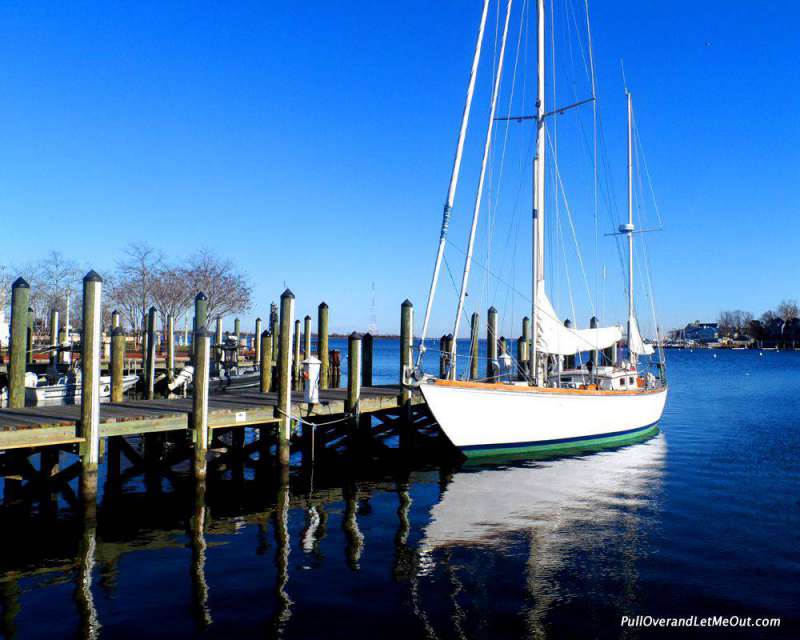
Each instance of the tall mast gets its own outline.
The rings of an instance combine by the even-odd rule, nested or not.
[[[486,23],[489,4],[489,0],[484,0],[483,7],[473,59],[456,151],[446,201],[444,206],[440,237],[425,313],[420,341],[420,345],[417,366],[420,366],[425,349],[424,342],[426,337],[446,243],[447,231],[456,192],[472,101]]]
[[[628,221],[622,230],[627,236],[628,244],[628,313],[627,334],[629,357],[631,363],[635,364],[636,355],[631,349],[631,332],[634,315],[634,297],[633,252],[633,233],[634,229],[633,218],[633,195],[632,191],[633,177],[632,134],[632,96],[626,87],[627,107],[627,175]]]
[[[495,80],[492,92],[490,110],[481,167],[474,205],[470,232],[457,309],[454,324],[452,344],[450,350],[450,365],[448,373],[449,378],[455,379],[457,370],[456,364],[457,346],[457,340],[462,312],[466,296],[482,197],[487,165],[491,148],[493,130],[495,125],[494,120],[502,73],[512,4],[512,0],[507,0],[505,20],[502,34],[501,45],[495,76]]]
[[[531,343],[529,369],[532,382],[537,385],[542,382],[537,362],[537,340],[538,332],[537,309],[537,294],[540,282],[544,281],[544,258],[543,243],[544,237],[545,135],[544,125],[545,111],[545,31],[544,0],[537,0],[537,85],[538,89],[536,123],[537,121],[536,140],[536,153],[533,164],[532,259],[532,345]]]

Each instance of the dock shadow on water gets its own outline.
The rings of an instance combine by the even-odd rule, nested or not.
[[[24,507],[5,496],[2,533],[2,632],[4,637],[251,637],[373,637],[380,624],[381,636],[410,638],[543,637],[559,631],[580,637],[599,624],[616,629],[620,615],[634,607],[640,583],[638,563],[651,552],[648,536],[655,523],[666,450],[664,435],[616,450],[529,462],[427,465],[395,448],[379,455],[344,453],[281,473],[276,467],[246,468],[222,455],[201,484],[179,469],[169,478],[152,471],[137,476],[123,465],[120,474],[101,472],[101,494],[96,508],[50,495]]]

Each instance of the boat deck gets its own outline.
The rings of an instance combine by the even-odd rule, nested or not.
[[[77,443],[83,440],[79,435],[80,405],[26,407],[22,409],[0,409],[0,450]],[[186,398],[127,401],[123,403],[104,403],[100,405],[100,437],[136,435],[157,432],[188,430],[193,398]],[[277,392],[266,393],[241,391],[212,395],[209,399],[209,428],[213,429],[273,424],[280,420],[276,416]],[[303,402],[303,392],[292,392],[292,415],[319,419],[344,415],[347,389],[329,389],[320,391],[320,402],[312,405]],[[360,412],[366,414],[399,408],[401,388],[397,385],[361,387]],[[422,402],[415,393],[411,403]]]

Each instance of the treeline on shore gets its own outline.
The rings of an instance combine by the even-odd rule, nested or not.
[[[164,327],[169,314],[173,317],[177,329],[186,324],[191,325],[191,312],[194,296],[201,291],[208,297],[208,317],[210,325],[219,317],[246,312],[252,304],[252,287],[248,277],[231,261],[206,248],[199,249],[179,263],[169,260],[163,252],[146,243],[130,243],[124,248],[121,258],[112,268],[102,271],[94,264],[104,281],[103,309],[104,325],[109,326],[111,313],[115,310],[121,314],[123,326],[135,334],[140,334],[144,325],[144,317],[151,306],[155,307]],[[42,259],[10,267],[0,267],[6,309],[10,300],[10,283],[18,277],[24,278],[31,286],[31,306],[34,312],[34,331],[38,334],[46,334],[50,310],[56,309],[64,320],[70,307],[70,324],[75,330],[80,328],[82,279],[89,267],[53,249]]]

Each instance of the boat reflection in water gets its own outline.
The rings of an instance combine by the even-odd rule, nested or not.
[[[50,630],[87,637],[142,637],[157,627],[167,635],[251,636],[257,631],[273,636],[316,637],[325,634],[335,618],[339,637],[369,636],[377,621],[392,618],[393,637],[487,637],[534,637],[581,634],[582,620],[602,611],[603,623],[618,624],[617,615],[635,608],[639,587],[635,565],[648,548],[647,528],[656,520],[666,446],[662,434],[650,440],[620,449],[567,458],[464,467],[455,472],[427,467],[414,472],[402,463],[390,469],[389,457],[378,466],[320,471],[312,490],[300,473],[245,477],[242,469],[216,470],[208,484],[175,477],[175,491],[164,491],[161,482],[133,481],[123,490],[126,473],[109,475],[96,513],[93,502],[56,517],[55,505],[34,519],[22,510],[6,529],[15,539],[0,556],[0,636],[45,637]],[[18,508],[9,493],[1,506],[11,518]],[[54,620],[52,628],[39,625],[42,615]],[[362,609],[368,593],[374,612]],[[108,458],[118,455],[110,444]]]
[[[642,514],[657,501],[662,483],[666,446],[663,433],[650,440],[615,450],[601,451],[567,458],[532,461],[515,466],[481,465],[466,467],[451,477],[439,501],[433,505],[419,550],[422,574],[434,574],[444,561],[450,574],[481,574],[481,549],[497,564],[497,555],[523,556],[508,567],[515,573],[522,564],[527,592],[526,632],[532,637],[545,637],[545,618],[550,629],[555,605],[564,608],[578,594],[585,598],[588,582],[594,582],[604,606],[621,612],[632,606],[637,578],[635,563],[647,550],[643,537],[652,519]],[[458,554],[466,560],[459,565]],[[498,566],[493,566],[492,573],[498,573]]]

